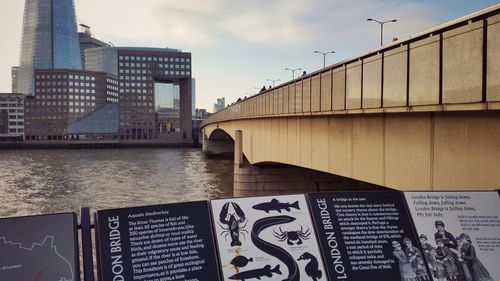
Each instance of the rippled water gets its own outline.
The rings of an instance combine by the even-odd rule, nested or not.
[[[90,206],[93,210],[100,209],[199,200],[232,196],[233,174],[232,160],[206,159],[199,149],[164,148],[158,149],[56,150],[12,150],[0,151],[0,217],[71,211],[77,211],[83,206]]]

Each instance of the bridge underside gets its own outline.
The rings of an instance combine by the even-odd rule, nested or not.
[[[444,112],[347,115],[285,117],[246,119],[219,122],[203,127],[204,140],[216,139],[221,130],[227,133],[226,139],[234,143],[237,129],[241,131],[241,151],[250,164],[277,163],[296,166],[386,187],[402,190],[434,190],[465,189],[490,190],[500,187],[500,160],[497,156],[500,149],[500,111],[470,111],[468,112]]]

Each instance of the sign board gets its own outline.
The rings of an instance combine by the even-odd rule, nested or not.
[[[98,275],[101,280],[123,281],[128,280],[160,281],[181,280],[201,281],[206,280],[220,280],[209,211],[208,201],[191,202],[119,209],[102,210],[96,213],[96,235],[98,258]]]
[[[307,280],[328,281],[324,268],[313,225],[306,200],[304,195],[279,196],[238,198],[211,201],[216,238],[218,243],[222,271],[224,280],[287,280],[292,281]]]
[[[500,280],[500,199],[497,192],[405,192],[406,199],[418,233],[422,247],[434,280],[462,280],[473,281],[480,280],[485,281]]]
[[[418,240],[406,207],[404,198],[400,192],[326,192],[322,193],[309,193],[308,198],[310,206],[327,269],[331,280],[363,281],[368,280],[402,281],[409,280],[428,280],[428,272],[420,250],[418,246]]]
[[[57,214],[20,217],[6,218],[0,219],[0,280],[47,280],[78,281],[80,277],[79,268],[79,261],[77,237],[77,222],[75,213],[61,213]]]

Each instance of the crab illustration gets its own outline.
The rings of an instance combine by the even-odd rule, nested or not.
[[[243,211],[239,205],[233,202],[226,202],[223,206],[221,211],[219,215],[219,219],[220,223],[218,222],[219,226],[224,230],[220,233],[227,239],[228,234],[231,238],[231,246],[241,246],[242,244],[239,239],[240,233],[241,233],[245,239],[245,233],[249,234],[245,229],[247,222],[245,215]],[[231,205],[235,213],[228,213]],[[221,225],[224,224],[225,226]]]
[[[279,233],[275,230],[273,230],[273,234],[278,240],[279,241],[284,241],[286,240],[288,245],[300,245],[303,243],[302,240],[307,240],[310,238],[311,234],[310,230],[308,228],[304,231],[303,227],[301,226],[300,225],[300,230],[292,231],[283,231],[280,226],[279,229]]]

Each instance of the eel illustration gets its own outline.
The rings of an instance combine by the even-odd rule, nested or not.
[[[303,253],[298,259],[298,261],[303,260],[310,260],[305,267],[305,271],[307,275],[313,279],[313,281],[316,281],[322,277],[322,272],[319,268],[319,264],[317,258],[315,257],[311,254],[307,252]]]
[[[289,223],[295,221],[296,219],[290,216],[283,215],[281,216],[277,216],[262,218],[256,221],[253,226],[251,233],[251,239],[254,245],[259,249],[283,262],[288,269],[288,277],[282,281],[300,281],[300,273],[298,265],[293,257],[285,250],[273,244],[263,240],[264,239],[259,238],[260,233],[267,228],[280,224]]]
[[[245,281],[247,279],[251,279],[256,278],[260,280],[262,276],[271,277],[273,273],[282,274],[280,270],[279,269],[279,265],[277,265],[272,270],[270,265],[266,265],[265,267],[257,269],[250,270],[235,274],[235,275],[228,277],[228,279]]]
[[[299,202],[297,201],[293,203],[283,203],[278,201],[277,199],[273,198],[270,202],[266,202],[255,205],[251,208],[258,210],[264,211],[268,213],[271,211],[278,211],[280,214],[282,210],[290,211],[290,208],[294,208],[300,211]]]

